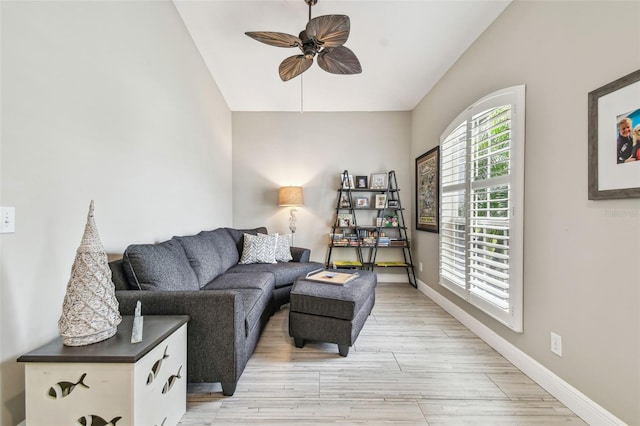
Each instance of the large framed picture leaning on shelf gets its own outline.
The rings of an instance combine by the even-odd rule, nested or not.
[[[437,146],[416,159],[415,169],[416,187],[416,229],[429,232],[439,233],[439,146]]]
[[[373,173],[371,176],[370,187],[370,189],[386,189],[387,187],[387,173],[381,172],[377,173]]]

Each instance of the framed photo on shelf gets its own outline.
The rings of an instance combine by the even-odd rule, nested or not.
[[[353,225],[353,218],[352,214],[346,213],[342,213],[337,215],[337,220],[336,225],[339,227],[349,227]]]
[[[380,209],[381,209],[385,208],[386,204],[386,194],[376,194],[375,197],[375,208]]]
[[[356,184],[356,188],[360,189],[364,189],[368,188],[368,177],[366,176],[356,176],[355,182]]]
[[[369,206],[369,198],[367,197],[357,197],[356,200],[356,208],[368,208]]]
[[[387,187],[387,177],[388,177],[387,173],[372,173],[371,178],[370,189],[386,189]]]
[[[385,216],[383,220],[383,227],[398,227],[398,216],[396,215],[385,215]]]
[[[349,194],[347,193],[342,193],[340,198],[339,205],[340,208],[349,208],[350,206]]]
[[[397,200],[388,200],[387,203],[387,207],[390,208],[399,208],[399,201]]]
[[[640,198],[640,146],[635,142],[640,136],[640,102],[638,96],[640,90],[640,69],[588,93],[588,199],[592,200],[634,198]]]
[[[439,233],[439,146],[437,146],[416,159],[415,166],[416,190],[416,230]]]
[[[345,189],[355,189],[353,175],[344,176],[346,175],[340,173],[340,177],[342,181],[342,188]]]

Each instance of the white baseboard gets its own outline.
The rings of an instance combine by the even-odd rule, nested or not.
[[[529,377],[590,425],[609,425],[616,426],[625,425],[625,423],[612,414],[534,359],[516,347],[469,314],[418,279],[418,289],[464,325]]]

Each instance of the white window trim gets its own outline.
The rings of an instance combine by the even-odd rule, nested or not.
[[[482,98],[467,108],[445,129],[440,138],[440,145],[463,121],[469,123],[474,115],[486,110],[504,105],[511,104],[511,124],[510,167],[511,190],[509,195],[512,199],[509,226],[509,311],[503,310],[471,292],[469,280],[465,279],[465,289],[455,284],[449,284],[440,273],[440,284],[505,325],[517,332],[523,332],[523,312],[524,230],[524,160],[525,138],[525,85],[519,85],[500,90]],[[467,239],[465,247],[468,247],[469,228],[466,228]],[[466,182],[466,191],[469,191],[470,183]],[[442,202],[440,202],[440,214],[442,218]],[[441,185],[440,195],[442,198],[443,190]],[[439,253],[442,248],[439,243]],[[467,128],[467,137],[470,132]]]

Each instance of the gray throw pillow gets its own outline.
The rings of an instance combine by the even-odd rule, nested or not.
[[[161,291],[200,290],[197,277],[190,265],[182,245],[177,240],[173,239],[157,244],[144,244],[130,245],[125,251],[123,256],[124,268],[129,283],[133,288],[142,290]]]

